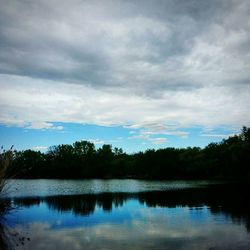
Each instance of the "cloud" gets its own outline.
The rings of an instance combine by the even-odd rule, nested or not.
[[[179,129],[189,126],[209,126],[216,127],[224,125],[235,126],[250,125],[249,111],[250,81],[250,39],[249,26],[250,5],[248,0],[230,1],[218,0],[206,1],[158,1],[154,5],[150,0],[142,1],[77,1],[12,1],[2,0],[0,4],[0,89],[0,122],[5,125],[41,129],[64,129],[53,124],[57,122],[88,123],[107,126],[118,125],[131,128],[144,129],[150,133],[187,137],[187,133]]]
[[[114,90],[95,89],[91,87],[75,84],[59,83],[49,80],[40,80],[27,77],[4,75],[0,77],[1,84],[0,101],[0,107],[1,111],[0,120],[1,124],[38,128],[53,128],[53,122],[69,122],[87,124],[85,123],[107,126],[117,125],[131,128],[145,128],[149,131],[166,134],[178,133],[172,129],[191,125],[216,126],[223,124],[237,125],[246,124],[250,124],[249,116],[246,115],[250,107],[248,100],[249,96],[247,89],[238,89],[237,96],[226,87],[207,88],[199,89],[190,93],[183,91],[173,93],[165,92],[163,98],[146,98],[142,95],[118,93]],[[62,129],[62,127],[55,127],[55,129]],[[185,133],[181,132],[184,137]]]
[[[165,135],[177,136],[183,138],[187,138],[189,133],[185,131],[183,131],[177,130],[178,126],[171,125],[167,126],[160,123],[159,124],[155,123],[151,123],[147,124],[143,124],[139,125],[140,124],[130,126],[130,127],[140,129],[136,131],[133,130],[128,133],[132,136],[129,136],[128,139],[139,139],[148,141],[152,143],[153,144],[163,144],[167,142],[169,140],[165,137],[155,137],[161,135],[167,136]]]
[[[154,144],[158,144],[156,145],[161,144],[162,144],[167,142],[167,138],[161,137],[154,138],[156,137],[152,138],[149,138],[149,140]]]
[[[54,126],[54,124],[52,123],[40,121],[35,121],[31,122],[32,123],[26,125],[25,128],[30,129],[42,129],[57,130],[62,130],[64,129],[63,126]]]
[[[101,145],[105,143],[103,140],[99,139],[83,139],[87,141],[88,141],[97,145]]]
[[[157,132],[157,131],[142,130],[141,132],[140,130],[140,134],[145,135],[172,135],[177,136],[183,138],[187,138],[189,133],[185,131],[161,131]]]
[[[39,151],[44,151],[48,149],[48,146],[35,146],[31,148],[32,150]]]
[[[205,137],[209,137],[224,138],[229,138],[227,137],[232,136],[235,134],[201,134],[201,136]]]
[[[235,83],[249,79],[248,71],[244,70],[244,76],[241,69],[250,67],[247,54],[241,52],[241,50],[248,50],[249,39],[248,24],[249,5],[247,1],[240,1],[237,5],[230,1],[211,1],[206,4],[196,1],[188,2],[160,1],[153,8],[149,1],[141,2],[106,1],[99,3],[95,1],[74,2],[60,1],[60,9],[57,1],[46,2],[42,1],[30,2],[2,1],[1,12],[2,20],[0,28],[2,49],[0,54],[1,62],[0,73],[28,76],[45,79],[53,79],[59,81],[66,81],[100,87],[107,86],[132,87],[139,93],[150,95],[160,92],[161,90],[196,89],[216,78],[223,84],[229,77]],[[141,7],[141,11],[134,10],[136,6]],[[238,71],[231,72],[232,67]],[[238,25],[231,25],[237,21]]]
[[[137,135],[129,136],[128,139],[136,139],[145,140],[151,142],[153,144],[157,144],[157,145],[166,143],[167,142],[167,138],[163,137],[152,137],[148,134],[139,134]]]

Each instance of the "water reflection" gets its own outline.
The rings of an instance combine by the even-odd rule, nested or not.
[[[14,249],[20,245],[24,245],[25,242],[30,240],[30,238],[29,237],[25,237],[19,232],[13,228],[8,225],[8,221],[7,217],[14,209],[13,205],[12,205],[10,200],[0,199],[0,249],[3,250],[9,250]]]
[[[132,198],[139,195],[127,193],[105,193],[103,194],[77,195],[67,196],[55,196],[40,198],[18,198],[13,200],[15,205],[19,207],[29,207],[35,205],[39,205],[42,203],[46,204],[50,210],[52,209],[58,212],[64,212],[71,211],[75,215],[87,216],[94,213],[95,209],[99,207],[108,212],[112,211],[112,208],[122,206],[127,199]]]
[[[9,201],[19,208],[13,216],[7,216],[8,224],[12,229],[28,233],[31,241],[17,247],[19,249],[125,249],[249,249],[250,245],[249,233],[250,229],[250,216],[249,186],[242,186],[219,185],[208,188],[200,188],[166,191],[158,191],[134,193],[109,193],[43,197],[16,198]]]
[[[58,212],[65,212],[70,211],[75,215],[87,216],[88,215],[93,214],[96,208],[101,208],[105,211],[112,211],[112,208],[122,206],[127,200],[132,199],[138,200],[141,204],[145,204],[149,207],[164,207],[173,208],[181,206],[182,207],[197,208],[206,206],[210,208],[211,212],[217,214],[222,213],[231,217],[235,222],[240,221],[244,222],[249,232],[250,230],[250,207],[249,190],[248,186],[238,187],[226,185],[220,186],[219,185],[208,188],[198,188],[192,189],[176,190],[165,192],[158,191],[135,193],[111,193],[93,194],[64,196],[55,196],[39,198],[19,198],[13,199],[14,205],[20,207],[28,207],[45,203],[49,209],[55,210]]]

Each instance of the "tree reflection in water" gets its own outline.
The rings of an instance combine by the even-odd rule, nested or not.
[[[22,249],[58,249],[77,249],[81,248],[90,249],[106,248],[111,249],[127,249],[131,246],[143,249],[159,248],[182,249],[196,249],[203,245],[202,249],[234,249],[240,245],[241,249],[249,249],[249,243],[246,239],[250,232],[250,216],[249,185],[238,185],[216,185],[200,188],[194,188],[166,191],[157,191],[133,193],[107,193],[76,195],[16,198],[5,199],[5,205],[22,208],[15,213],[19,216],[9,221],[10,217],[5,215],[7,210],[3,213],[0,228],[0,249]],[[222,214],[226,220],[221,224],[214,224],[213,218],[219,217]],[[198,208],[207,217],[207,221],[195,223],[195,219],[201,219]],[[28,230],[31,242],[27,244],[28,238],[25,230]],[[175,222],[171,225],[171,219],[173,215]],[[171,211],[177,212],[171,216]],[[191,213],[195,217],[188,217]],[[226,233],[228,237],[221,237]],[[90,219],[94,218],[92,225]],[[16,218],[22,219],[16,222]],[[119,219],[112,221],[115,217]]]
[[[168,208],[183,207],[189,207],[190,209],[204,206],[209,207],[211,213],[216,214],[222,213],[227,216],[228,216],[236,223],[244,223],[249,233],[250,231],[250,201],[248,197],[250,189],[248,185],[213,185],[212,187],[202,188],[193,188],[180,190],[166,191],[158,191],[134,193],[110,193],[92,194],[63,196],[55,196],[39,198],[18,198],[13,200],[14,206],[29,207],[42,203],[46,204],[50,210],[55,210],[59,212],[71,212],[75,215],[82,216],[88,216],[94,213],[94,212],[97,207],[103,209],[103,211],[110,212],[115,207],[122,207],[127,200],[134,199],[138,200],[142,204],[144,204],[148,207],[164,207]]]
[[[5,220],[5,215],[9,210],[10,205],[10,201],[8,201],[0,200],[0,249],[7,249],[9,244],[8,243],[8,234],[9,236],[7,229],[6,231]]]

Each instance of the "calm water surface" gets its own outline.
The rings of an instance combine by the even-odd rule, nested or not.
[[[119,180],[90,180],[86,181],[42,180],[12,180],[6,190],[6,200],[16,208],[10,213],[6,215],[0,227],[1,240],[7,241],[16,249],[32,249],[36,250],[65,249],[172,249],[250,249],[250,214],[249,185],[210,184],[206,182],[182,182]]]

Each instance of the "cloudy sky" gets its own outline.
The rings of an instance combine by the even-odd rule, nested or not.
[[[240,0],[117,0],[70,0],[35,0],[0,0],[0,142],[5,148],[13,144],[18,149],[31,148],[45,150],[49,146],[61,143],[72,143],[76,140],[89,139],[98,145],[109,143],[121,147],[130,152],[152,148],[169,147],[203,146],[212,141],[218,141],[239,131],[243,125],[250,126],[250,0]]]

